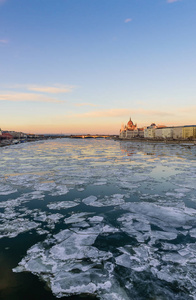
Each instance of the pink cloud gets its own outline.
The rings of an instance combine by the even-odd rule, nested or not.
[[[155,116],[162,117],[172,116],[174,114],[164,111],[154,110],[136,109],[132,110],[134,109],[108,109],[106,110],[100,110],[92,111],[84,113],[74,114],[74,115],[70,115],[71,119],[73,116],[82,118],[80,117],[87,118],[85,117],[94,118],[113,118],[127,116],[134,115],[132,114],[139,116],[137,115],[147,116],[151,115]]]
[[[127,18],[127,20],[126,18],[124,22],[127,23],[132,21],[132,19],[131,18]]]
[[[93,107],[97,106],[97,105],[90,103],[77,103],[74,105],[78,107],[85,106],[93,106]]]
[[[180,1],[181,0],[167,0],[167,3],[172,3]]]
[[[48,94],[54,94],[67,93],[72,92],[72,91],[74,87],[72,86],[68,86],[59,84],[55,84],[48,86],[44,86],[29,84],[24,85],[20,84],[16,84],[12,86],[7,87],[10,89],[23,89],[29,91],[44,93]]]
[[[7,44],[8,43],[8,40],[7,39],[0,39],[0,43],[2,43],[2,44]],[[1,0],[0,0],[1,1]],[[1,3],[1,2],[0,2]]]
[[[53,98],[47,97],[46,96],[41,94],[25,93],[9,93],[5,94],[0,94],[0,101],[4,101],[21,102],[41,102],[58,103],[63,103],[64,101]]]

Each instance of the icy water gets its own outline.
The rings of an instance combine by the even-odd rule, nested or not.
[[[29,299],[52,300],[58,298],[70,300],[92,299],[109,300],[140,300],[196,299],[196,146],[158,144],[87,139],[83,140],[64,139],[58,140],[30,143],[0,148],[0,299],[5,300]]]

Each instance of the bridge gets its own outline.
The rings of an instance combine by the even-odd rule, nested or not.
[[[115,136],[109,135],[92,135],[88,134],[86,135],[70,135],[70,138],[83,138],[81,139],[94,138],[94,139],[97,138],[110,138]]]

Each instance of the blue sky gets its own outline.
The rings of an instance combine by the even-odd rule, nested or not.
[[[126,123],[130,117],[141,126],[148,125],[153,122],[158,124],[175,125],[196,124],[196,23],[196,0],[190,0],[58,0],[0,0],[0,128],[11,130],[20,130],[25,132],[92,133],[118,133],[122,122]]]

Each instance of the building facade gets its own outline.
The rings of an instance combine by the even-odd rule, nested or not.
[[[120,132],[119,137],[123,139],[130,139],[138,137],[142,137],[143,135],[143,130],[142,128],[138,128],[137,125],[132,122],[131,117],[126,126],[122,125],[121,128]]]
[[[155,138],[155,131],[156,127],[157,127],[155,123],[152,123],[151,125],[144,129],[144,138],[148,138],[151,139]]]
[[[182,136],[183,129],[183,126],[179,126],[177,127],[173,127],[173,139],[176,140],[184,138]]]
[[[155,123],[153,123],[149,126],[144,128],[138,128],[136,123],[134,125],[132,121],[130,117],[130,119],[126,126],[122,125],[119,137],[123,139],[143,138],[147,139],[172,140],[188,140],[192,140],[196,139],[196,125],[190,125],[171,127],[167,127],[163,125],[158,125],[157,127]]]
[[[172,139],[173,137],[173,127],[165,127],[163,128],[162,129],[162,138],[165,139]]]
[[[196,125],[193,125],[189,126],[184,126],[182,132],[182,137],[185,139],[195,139],[196,137]]]

